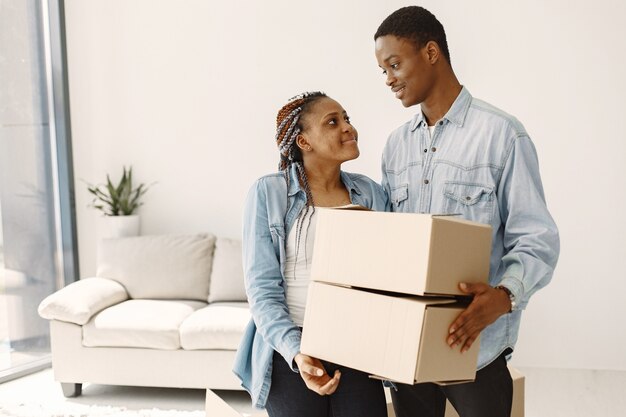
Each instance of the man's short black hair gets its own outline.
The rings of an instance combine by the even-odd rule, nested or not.
[[[450,56],[447,43],[445,31],[443,26],[431,12],[419,6],[409,6],[398,9],[390,15],[382,22],[374,36],[374,41],[382,36],[393,35],[397,37],[409,39],[413,42],[418,49],[424,47],[428,41],[432,41],[436,42],[449,64],[450,62]]]

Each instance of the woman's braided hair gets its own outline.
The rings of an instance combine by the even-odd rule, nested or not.
[[[327,96],[322,92],[316,91],[314,92],[306,92],[291,98],[288,103],[281,108],[278,113],[276,122],[277,128],[275,139],[280,153],[279,170],[284,174],[288,190],[290,183],[289,171],[292,165],[296,168],[298,179],[304,189],[306,197],[306,202],[304,210],[298,215],[296,226],[296,261],[300,245],[301,234],[303,227],[303,221],[311,209],[311,216],[315,213],[313,198],[306,173],[304,167],[302,153],[296,142],[297,137],[303,130],[302,118],[316,101]],[[307,226],[307,235],[311,220],[310,216]],[[305,257],[306,255],[306,239],[305,241]]]

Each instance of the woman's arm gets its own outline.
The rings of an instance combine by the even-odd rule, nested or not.
[[[294,368],[294,357],[300,351],[301,332],[289,316],[287,307],[279,258],[275,251],[274,240],[280,239],[279,245],[284,245],[284,239],[280,238],[270,227],[270,222],[268,212],[268,181],[262,178],[253,185],[247,197],[244,210],[243,239],[243,261],[246,291],[253,319],[258,331],[269,345],[283,356],[289,365]]]

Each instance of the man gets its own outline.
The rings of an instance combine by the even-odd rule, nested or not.
[[[392,132],[383,151],[382,164],[383,184],[390,196],[393,211],[425,213],[458,213],[466,219],[489,224],[494,228],[489,284],[459,284],[462,291],[473,296],[473,301],[450,326],[447,344],[465,351],[481,336],[477,376],[475,382],[441,387],[435,384],[399,385],[392,395],[396,416],[443,417],[447,397],[462,417],[502,417],[510,415],[512,396],[512,380],[505,364],[516,343],[521,315],[531,295],[550,281],[559,254],[559,241],[557,228],[546,206],[535,149],[522,124],[513,117],[490,105],[474,98],[458,81],[451,66],[445,32],[442,24],[428,11],[416,5],[397,10],[384,20],[375,35],[376,58],[386,77],[386,83],[405,107],[421,104],[421,110],[408,122]]]

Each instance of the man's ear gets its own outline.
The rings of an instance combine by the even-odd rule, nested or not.
[[[300,134],[299,134],[296,139],[296,145],[303,151],[309,151],[312,149],[309,143],[304,135]]]
[[[432,64],[434,64],[440,59],[441,55],[441,51],[438,45],[435,41],[429,41],[426,45],[424,49],[424,50],[426,54],[426,59]]]

